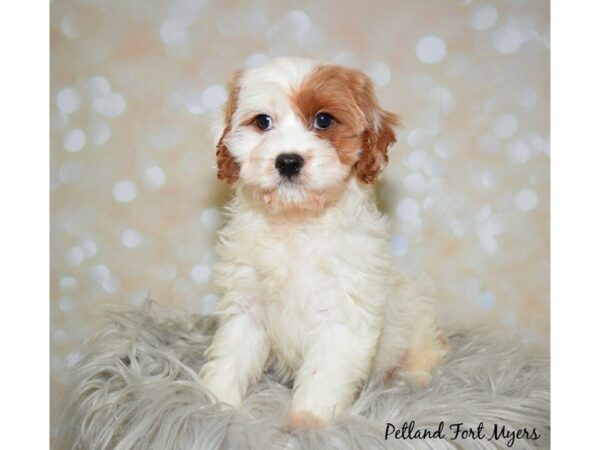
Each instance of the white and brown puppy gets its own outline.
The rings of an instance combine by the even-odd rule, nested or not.
[[[218,252],[221,259],[214,272],[224,295],[217,308],[220,325],[206,356],[208,361],[200,371],[203,381],[219,400],[238,406],[247,390],[268,369],[293,382],[291,426],[302,427],[321,424],[345,411],[367,376],[389,378],[400,369],[423,384],[447,346],[421,282],[414,282],[397,272],[389,248],[386,221],[375,205],[373,186],[388,159],[387,150],[395,141],[393,127],[400,123],[397,116],[380,108],[369,79],[359,71],[298,58],[279,58],[267,65],[235,74],[217,147],[218,178],[234,185],[235,195],[228,209],[228,223],[220,233]]]

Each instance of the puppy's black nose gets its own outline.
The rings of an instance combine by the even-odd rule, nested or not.
[[[285,177],[290,178],[298,174],[304,164],[304,159],[300,155],[296,154],[281,154],[277,156],[275,162],[275,166],[280,174]]]

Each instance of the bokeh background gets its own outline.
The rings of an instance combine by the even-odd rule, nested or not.
[[[139,306],[148,298],[196,313],[209,313],[218,299],[212,281],[215,235],[222,222],[220,208],[229,195],[228,187],[218,182],[209,129],[215,113],[226,99],[225,84],[235,69],[260,65],[279,55],[305,55],[362,69],[373,78],[384,106],[402,115],[404,124],[379,190],[381,204],[393,221],[392,249],[400,265],[409,273],[427,273],[436,283],[440,311],[445,321],[466,324],[490,323],[522,330],[533,339],[547,339],[549,329],[549,67],[550,53],[549,0],[282,1],[148,0],[57,0],[51,2],[51,409],[64,391],[69,368],[79,360],[78,347],[97,326],[107,303]]]

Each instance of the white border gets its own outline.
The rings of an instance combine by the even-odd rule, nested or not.
[[[2,409],[6,415],[1,444],[2,448],[47,448],[49,444],[49,195],[49,61],[48,54],[49,32],[49,8],[46,2],[7,2],[2,5],[3,24],[0,28],[0,55],[2,66],[0,73],[1,98],[0,103],[0,202],[2,215],[0,233],[2,289],[2,310],[1,343]]]
[[[554,1],[552,11],[552,367],[552,440],[554,448],[587,448],[595,440],[598,401],[597,370],[598,315],[599,289],[600,214],[596,209],[600,201],[600,147],[598,133],[600,129],[600,59],[598,55],[600,4],[590,1]],[[48,375],[49,371],[48,344],[49,303],[48,288],[48,148],[49,59],[48,55],[49,17],[47,4],[39,3],[37,8],[26,1],[3,5],[2,14],[5,19],[0,36],[2,104],[0,111],[2,146],[0,153],[0,198],[3,214],[1,234],[3,289],[2,363],[3,409],[9,416],[2,447],[19,448],[25,441],[30,448],[48,447]]]
[[[551,278],[552,314],[552,444],[555,449],[579,449],[592,448],[597,440],[598,425],[598,354],[599,331],[600,275],[600,224],[598,208],[600,204],[600,110],[600,65],[599,50],[600,6],[599,2],[579,1],[553,1],[552,6],[552,104],[551,113],[552,135],[552,189],[551,198],[552,220],[552,267]]]

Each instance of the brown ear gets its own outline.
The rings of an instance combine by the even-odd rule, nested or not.
[[[396,114],[383,110],[379,105],[372,87],[371,81],[365,76],[363,80],[363,87],[362,92],[358,100],[359,105],[365,116],[367,124],[362,139],[362,152],[356,166],[356,175],[363,183],[372,184],[376,182],[380,174],[387,164],[388,160],[388,148],[397,141],[392,127],[401,125],[400,119]]]
[[[226,135],[230,132],[232,127],[231,123],[232,117],[237,108],[238,97],[239,93],[239,82],[242,72],[238,71],[234,75],[232,80],[229,85],[229,97],[224,110],[224,121],[225,127],[216,147],[217,175],[219,179],[228,183],[234,183],[239,177],[240,167],[231,154],[224,142]]]

